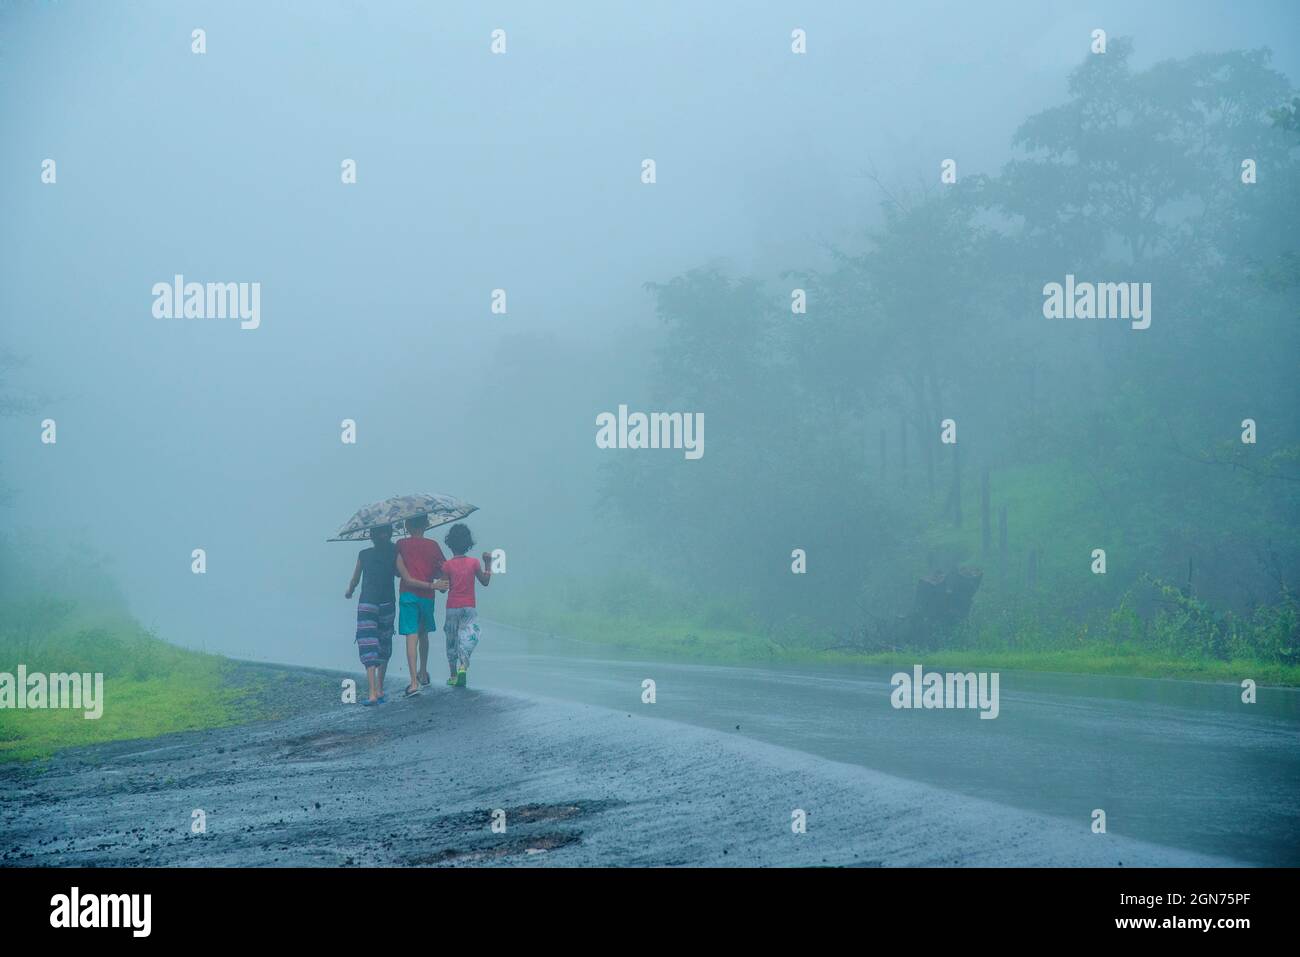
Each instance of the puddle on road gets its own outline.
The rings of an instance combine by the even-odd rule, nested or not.
[[[464,849],[447,848],[429,855],[407,856],[402,862],[408,865],[433,865],[459,863],[479,863],[496,861],[502,858],[518,855],[534,855],[581,842],[581,834],[576,832],[552,832],[483,843],[477,847]]]
[[[582,830],[543,830],[540,826],[561,823],[580,824],[584,819],[622,803],[609,800],[582,800],[556,804],[530,804],[504,809],[507,834],[492,833],[489,824],[495,809],[486,808],[444,816],[433,823],[433,831],[451,831],[446,840],[447,846],[431,852],[404,856],[401,862],[407,865],[431,865],[489,863],[513,856],[533,856],[580,843],[582,839]]]
[[[352,754],[363,750],[384,740],[387,735],[379,730],[357,733],[350,733],[333,730],[326,730],[274,743],[268,750],[276,752],[281,760],[312,760]]]

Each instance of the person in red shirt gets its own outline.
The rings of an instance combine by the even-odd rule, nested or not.
[[[466,687],[470,658],[479,641],[480,629],[477,620],[475,585],[476,581],[487,587],[491,578],[489,551],[482,554],[482,561],[467,554],[475,543],[466,524],[458,523],[451,527],[444,540],[455,556],[444,561],[441,570],[449,588],[444,623],[447,658],[451,675],[446,683],[456,687]]]
[[[411,680],[404,694],[408,697],[417,694],[430,683],[427,667],[429,632],[436,629],[434,598],[436,590],[446,590],[446,583],[440,579],[444,558],[443,552],[436,542],[423,537],[428,525],[427,514],[405,520],[408,536],[397,541],[396,567],[401,579],[399,594],[399,631],[406,639],[408,664]]]

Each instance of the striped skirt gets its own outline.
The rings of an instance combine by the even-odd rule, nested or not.
[[[361,663],[366,667],[379,666],[387,663],[392,653],[392,637],[396,606],[391,602],[379,604],[359,602],[357,608],[357,619],[356,642]]]

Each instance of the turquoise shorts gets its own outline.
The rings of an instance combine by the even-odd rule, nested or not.
[[[416,634],[422,631],[427,632],[437,631],[434,619],[435,604],[434,599],[409,593],[401,593],[399,603],[399,613],[398,632],[402,635]]]

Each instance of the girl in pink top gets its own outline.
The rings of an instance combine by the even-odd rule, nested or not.
[[[447,533],[444,540],[454,556],[442,562],[441,573],[448,585],[444,625],[447,657],[450,673],[447,685],[466,688],[470,658],[480,639],[480,628],[477,620],[475,580],[487,588],[491,578],[489,564],[491,557],[489,552],[482,553],[482,561],[467,554],[474,544],[470,530],[462,523],[456,523]]]

